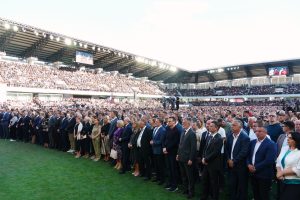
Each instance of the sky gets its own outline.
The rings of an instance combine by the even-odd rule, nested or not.
[[[158,0],[78,0],[28,0],[24,1],[10,0],[0,0],[1,9],[0,16],[1,17],[80,39],[161,61],[187,70],[194,71],[245,64],[300,58],[300,0],[294,0]]]

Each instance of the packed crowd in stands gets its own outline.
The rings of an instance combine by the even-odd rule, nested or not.
[[[278,94],[300,94],[300,84],[292,84],[286,85],[282,84],[284,85],[273,85],[251,86],[252,87],[244,86],[240,86],[224,87],[220,87],[205,89],[174,89],[168,90],[168,93],[172,95],[193,96],[229,96],[250,95],[257,95]],[[281,91],[276,91],[276,88],[283,88],[283,90]]]
[[[0,61],[0,78],[1,82],[7,83],[8,86],[17,87],[30,87],[35,88],[56,89],[79,90],[87,90],[105,92],[112,92],[133,93],[159,95],[164,94],[157,85],[150,82],[135,79],[118,74],[115,75],[106,73],[93,73],[79,70],[71,71],[59,69],[50,66],[36,65],[31,65],[26,63],[14,62]]]
[[[0,118],[1,122],[0,133],[1,138],[21,142],[27,142],[47,148],[55,149],[73,154],[76,159],[90,159],[96,162],[102,159],[113,164],[120,174],[131,172],[134,176],[143,178],[146,182],[151,180],[162,186],[169,192],[175,192],[180,188],[181,192],[188,198],[193,198],[196,190],[201,190],[201,199],[219,199],[220,192],[226,190],[229,195],[228,199],[248,199],[248,195],[253,194],[253,199],[266,200],[274,198],[284,200],[299,200],[300,194],[300,114],[292,110],[282,110],[282,105],[272,105],[218,106],[203,106],[183,107],[178,110],[164,110],[159,100],[140,101],[135,105],[128,102],[115,103],[107,100],[66,99],[59,102],[44,102],[36,99],[25,103],[14,101],[6,102],[1,105]],[[248,182],[251,186],[252,192],[248,191]],[[276,185],[271,193],[272,184]]]

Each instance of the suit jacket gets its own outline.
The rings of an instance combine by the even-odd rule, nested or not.
[[[151,155],[152,145],[151,147],[150,142],[152,139],[152,133],[151,129],[146,126],[146,127],[141,138],[141,151],[144,156],[148,156]]]
[[[194,161],[196,157],[197,150],[197,146],[196,135],[194,131],[190,128],[188,132],[186,133],[184,132],[182,133],[179,145],[178,152],[179,161],[182,162],[188,162],[189,160]]]
[[[24,118],[22,116],[20,117],[19,117],[18,121],[16,123],[16,128],[20,130],[23,128],[23,122]]]
[[[48,123],[49,129],[51,127],[55,127],[57,119],[56,117],[52,115],[53,116],[50,116]]]
[[[275,143],[273,141],[266,137],[259,147],[255,155],[255,161],[254,166],[256,170],[254,174],[253,175],[259,178],[268,179],[272,179],[274,174],[273,173],[273,166],[277,157],[277,147]],[[254,150],[257,140],[252,140],[250,143],[250,149],[247,160],[247,164],[253,164],[252,161]]]
[[[154,129],[153,134],[153,143],[152,148],[153,154],[158,155],[163,154],[162,147],[163,149],[163,145],[165,138],[166,130],[162,125],[157,131],[155,135],[154,134],[156,129]]]
[[[76,125],[76,119],[77,118],[73,117],[68,120],[68,124],[67,129],[69,134],[73,134],[75,125]]]
[[[63,131],[67,131],[68,123],[69,123],[67,118],[65,117],[64,117],[61,122],[60,125],[59,130],[60,128],[61,133]]]
[[[247,162],[246,162],[249,150],[250,140],[250,139],[246,133],[242,130],[235,144],[233,151],[233,156],[234,168],[245,167],[247,166]],[[233,144],[233,140],[234,140],[233,134],[230,134],[227,139],[226,146],[226,156],[227,160],[230,159],[231,159],[231,152]]]
[[[163,146],[163,148],[166,148],[167,152],[172,155],[177,155],[179,142],[180,142],[180,133],[176,126],[172,129],[169,128],[171,127],[167,127],[166,130],[165,140]]]
[[[133,132],[132,133],[132,128],[131,124],[128,124],[124,129],[124,130],[120,138],[121,138],[121,143],[120,141],[122,148],[128,148],[128,144],[130,140],[130,138]]]
[[[204,158],[207,163],[208,163],[207,167],[210,169],[215,170],[221,170],[222,168],[222,156],[221,151],[223,144],[223,140],[220,134],[218,132],[211,140],[208,144],[208,141],[207,141],[204,148],[202,158]]]
[[[8,124],[10,120],[12,117],[10,113],[8,112],[4,112],[3,116],[2,121],[3,122],[7,124]]]
[[[278,157],[280,153],[282,148],[283,143],[286,137],[286,134],[282,134],[278,137],[277,142],[277,146],[278,152],[277,150],[277,155]]]
[[[198,157],[202,159],[203,153],[204,153],[204,149],[206,144],[207,136],[210,134],[208,133],[210,132],[207,131],[203,132],[203,133],[201,137],[200,145],[198,155]]]
[[[108,135],[109,133],[109,137],[112,138],[113,136],[113,134],[117,128],[116,126],[117,122],[118,119],[116,118],[112,120],[111,119]]]
[[[31,119],[29,116],[25,116],[23,119],[23,123],[24,123],[23,127],[25,131],[28,131],[30,127],[30,123]]]

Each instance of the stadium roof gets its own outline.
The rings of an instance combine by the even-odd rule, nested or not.
[[[71,37],[19,23],[6,19],[0,18],[0,51],[5,51],[7,55],[17,56],[22,58],[35,57],[42,61],[51,62],[61,61],[65,64],[81,66],[75,60],[75,54],[77,50],[92,53],[94,60],[94,65],[90,68],[102,68],[106,71],[118,71],[121,73],[131,73],[136,77],[148,77],[149,80],[158,81],[163,81],[166,83],[195,83],[208,82],[258,76],[268,76],[268,67],[284,66],[288,66],[289,74],[300,73],[300,59],[253,64],[234,66],[230,66],[223,68],[192,72],[180,69],[177,67],[155,60],[143,57],[101,45]]]

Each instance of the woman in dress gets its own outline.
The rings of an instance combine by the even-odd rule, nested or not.
[[[137,148],[136,143],[137,145],[137,139],[139,135],[140,131],[139,124],[137,120],[133,120],[132,124],[133,134],[131,136],[130,141],[128,145],[128,146],[130,149],[130,154],[131,162],[133,166],[134,170],[133,175],[135,176],[139,176],[139,167],[137,161]]]
[[[93,145],[95,153],[95,158],[93,159],[95,162],[99,161],[100,157],[101,157],[100,150],[100,141],[101,127],[99,123],[99,119],[96,117],[93,118],[93,122],[94,126],[93,124],[92,135],[91,133],[90,137],[92,140]]]
[[[278,156],[276,165],[277,169],[277,178],[283,182],[283,185],[280,197],[281,200],[299,200],[300,196],[300,133],[296,132],[292,132],[288,134],[288,138],[287,143],[288,141],[289,149],[286,151],[281,151],[280,155]]]
[[[114,168],[118,169],[118,170],[122,168],[121,163],[121,159],[122,155],[120,141],[119,143],[119,138],[120,138],[123,132],[124,128],[123,129],[124,125],[124,124],[123,120],[118,120],[117,123],[117,128],[115,132],[113,134],[113,151],[114,149],[117,153],[117,155],[116,164]]]
[[[109,137],[109,132],[110,124],[109,117],[107,114],[103,119],[103,125],[101,131],[101,150],[100,150],[102,155],[103,153],[104,157],[104,161],[108,161],[110,156],[110,152]]]
[[[81,123],[82,117],[81,115],[77,115],[76,119],[76,123],[74,127],[74,136],[76,147],[76,154],[75,158],[80,158],[81,156],[81,150],[82,152],[81,145],[81,141],[83,138],[82,134],[83,124]]]

